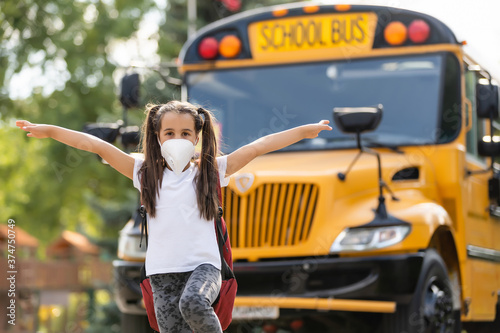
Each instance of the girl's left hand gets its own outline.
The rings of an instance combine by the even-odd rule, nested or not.
[[[308,139],[316,138],[321,131],[326,130],[330,131],[333,129],[327,124],[331,123],[327,120],[321,120],[318,124],[313,124],[305,125],[305,138],[310,138]]]

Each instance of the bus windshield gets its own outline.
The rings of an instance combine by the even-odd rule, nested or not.
[[[397,146],[435,143],[439,125],[443,68],[443,54],[394,57],[275,66],[243,68],[202,72],[192,72],[185,74],[189,101],[203,106],[213,111],[218,121],[222,139],[221,152],[228,153],[262,136],[293,127],[325,119],[330,120],[334,131],[322,132],[319,138],[301,141],[284,150],[314,150],[348,148],[355,147],[355,136],[341,132],[333,123],[332,114],[333,107],[357,107],[383,105],[382,121],[376,130],[362,135],[368,142]]]

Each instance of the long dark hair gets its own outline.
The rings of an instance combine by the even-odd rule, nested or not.
[[[199,165],[199,171],[195,180],[197,200],[201,216],[210,221],[214,219],[218,211],[219,201],[217,192],[218,170],[216,159],[218,152],[217,142],[214,129],[214,118],[211,112],[201,107],[197,107],[187,102],[171,101],[162,105],[148,104],[146,108],[147,116],[142,128],[143,136],[141,146],[145,159],[139,171],[139,177],[141,181],[141,200],[149,215],[153,217],[156,215],[156,201],[162,182],[166,163],[162,156],[158,139],[161,128],[161,119],[166,112],[174,112],[178,114],[188,114],[193,117],[196,136],[202,131],[202,146]]]

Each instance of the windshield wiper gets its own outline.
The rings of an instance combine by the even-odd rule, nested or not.
[[[288,147],[304,145],[311,146],[310,142],[316,142],[313,140],[317,140],[318,143],[312,145],[320,145],[319,143],[323,144],[324,145],[328,145],[332,143],[333,142],[338,142],[353,141],[356,139],[353,137],[338,137],[336,138],[326,138],[328,139],[322,138],[316,138],[308,140],[303,139],[288,146]]]
[[[374,147],[387,148],[399,154],[404,154],[404,151],[400,150],[398,146],[397,145],[387,144],[379,142],[366,138],[362,138],[362,141],[366,141],[367,142],[372,146]]]

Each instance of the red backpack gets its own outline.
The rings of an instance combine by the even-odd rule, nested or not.
[[[226,224],[223,217],[223,209],[219,206],[218,218],[216,218],[215,222],[217,234],[219,250],[221,258],[221,269],[222,283],[218,298],[212,305],[219,319],[222,329],[223,330],[227,329],[232,320],[232,313],[237,290],[237,282],[233,272],[233,268],[232,251]],[[219,202],[222,203],[221,189],[218,185],[218,190]]]
[[[222,330],[226,330],[232,320],[232,312],[237,291],[237,283],[233,271],[232,253],[231,246],[227,230],[226,224],[223,218],[223,210],[220,206],[218,214],[214,222],[221,259],[221,269],[222,285],[218,297],[212,305],[221,325]],[[149,279],[146,275],[145,268],[145,263],[141,268],[140,285],[149,322],[152,329],[159,332],[159,330],[154,309],[153,294]],[[144,206],[141,205],[139,212],[142,218],[141,227],[141,238],[140,247],[142,244],[143,233],[146,233],[146,249],[148,244],[147,216]],[[219,202],[222,203],[222,199],[220,185],[218,189]]]

